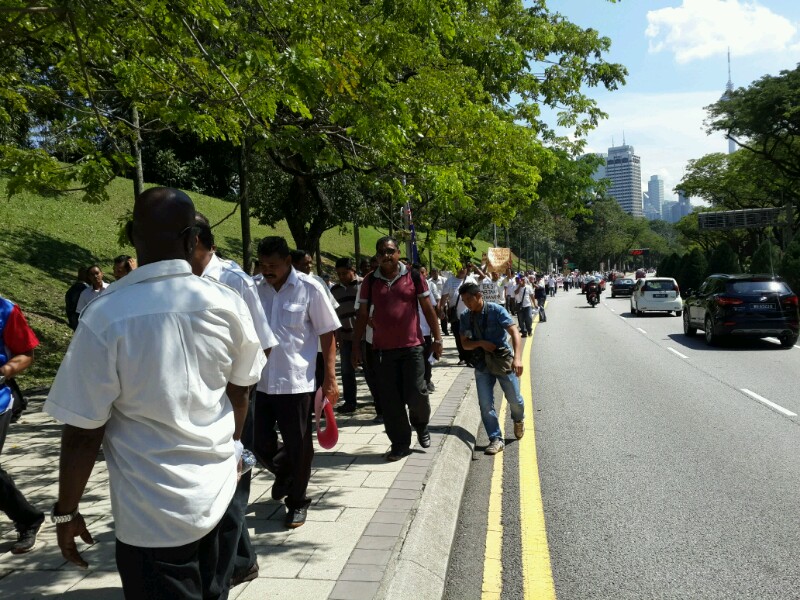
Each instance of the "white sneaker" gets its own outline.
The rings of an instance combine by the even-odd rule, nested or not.
[[[504,443],[502,439],[498,438],[493,440],[492,440],[488,447],[485,449],[484,453],[487,455],[494,455],[500,452],[504,449]]]

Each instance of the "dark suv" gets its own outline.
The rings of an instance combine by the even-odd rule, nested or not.
[[[724,335],[761,338],[768,337],[777,337],[783,347],[791,347],[798,341],[800,315],[797,296],[780,277],[768,275],[753,275],[749,274],[735,275],[716,274],[709,276],[698,290],[689,290],[684,301],[683,328],[687,336],[694,336],[698,329],[703,329],[707,343],[712,346]]]

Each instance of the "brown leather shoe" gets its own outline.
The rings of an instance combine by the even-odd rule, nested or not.
[[[258,577],[259,567],[258,563],[256,562],[245,572],[238,573],[234,573],[231,579],[230,583],[230,587],[234,587],[243,583],[248,582]]]

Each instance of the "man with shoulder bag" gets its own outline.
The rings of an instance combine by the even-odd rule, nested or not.
[[[460,336],[464,349],[473,353],[471,364],[475,369],[475,379],[482,420],[490,441],[485,453],[493,456],[504,449],[504,441],[494,402],[495,383],[499,383],[508,401],[514,423],[514,433],[517,440],[524,436],[524,400],[520,392],[519,378],[524,370],[521,361],[522,345],[521,336],[512,318],[505,308],[495,303],[485,301],[477,284],[465,283],[459,289],[460,296],[468,310],[460,315]]]

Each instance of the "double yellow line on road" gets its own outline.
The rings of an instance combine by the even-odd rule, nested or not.
[[[523,355],[524,374],[520,381],[522,395],[525,400],[526,433],[519,443],[519,476],[523,582],[524,598],[530,600],[552,600],[556,598],[549,552],[541,491],[535,436],[533,400],[531,378],[531,354],[536,323],[524,348]],[[482,596],[482,600],[500,600],[502,591],[502,496],[503,458],[501,453],[495,456],[490,495]],[[506,401],[499,412],[500,422],[505,425]]]

